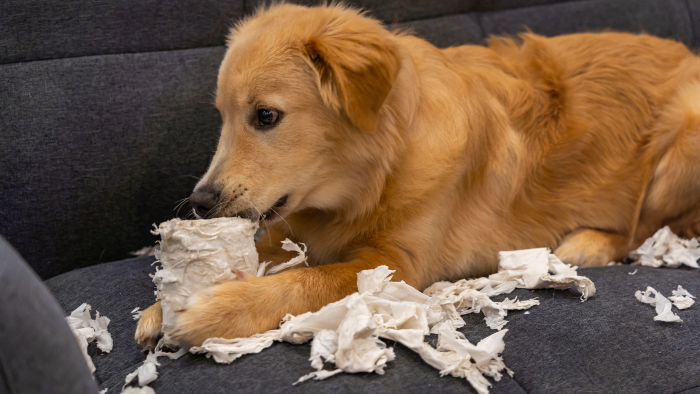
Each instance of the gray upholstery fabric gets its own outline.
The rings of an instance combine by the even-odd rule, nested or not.
[[[31,269],[5,240],[0,236],[0,394],[93,394],[98,390],[76,340],[64,319],[65,314],[45,286]]]
[[[511,34],[524,31],[526,26],[536,33],[549,36],[586,31],[598,31],[611,30],[633,32],[644,32],[666,38],[673,38],[686,44],[696,46],[700,43],[693,38],[693,22],[688,11],[688,3],[684,0],[593,0],[524,8],[481,14],[481,22],[486,36],[497,34]]]
[[[86,57],[5,65],[0,67],[0,127],[1,132],[0,157],[0,230],[44,278],[78,267],[124,258],[128,252],[155,243],[149,232],[152,224],[175,217],[175,202],[188,196],[197,179],[205,170],[216,146],[220,125],[218,113],[211,103],[219,64],[224,52],[222,46],[178,51]]]
[[[259,0],[241,1],[218,0],[174,2],[147,1],[93,2],[38,0],[26,2],[14,0],[0,4],[0,230],[43,278],[88,265],[125,258],[132,251],[155,242],[148,232],[151,224],[175,217],[175,202],[188,196],[195,181],[204,172],[215,147],[221,121],[211,102],[218,66],[225,50],[221,45],[229,25],[261,4]],[[644,31],[664,37],[675,38],[696,47],[700,45],[700,3],[696,0],[469,0],[415,1],[353,0],[349,4],[366,8],[385,23],[412,28],[414,32],[441,47],[481,42],[490,34],[510,34],[523,31],[525,26],[540,34],[553,35],[578,31],[611,29],[635,32]],[[315,4],[316,0],[298,0],[306,4]]]
[[[230,24],[244,15],[243,0],[196,0],[174,1],[146,0],[122,0],[118,1],[98,0],[87,2],[79,0],[35,0],[31,1],[7,0],[0,3],[0,63],[9,63],[82,56],[182,49],[223,45]]]
[[[582,303],[576,295],[568,291],[538,290],[517,290],[508,296],[523,299],[538,297],[542,304],[531,309],[529,314],[519,311],[509,313],[503,356],[506,365],[515,372],[514,378],[506,377],[493,385],[492,393],[553,393],[568,392],[665,393],[678,392],[700,386],[700,376],[697,372],[697,361],[700,357],[700,341],[696,338],[700,328],[700,310],[697,304],[684,311],[673,310],[683,319],[683,323],[654,322],[654,308],[635,299],[634,292],[651,286],[667,295],[680,284],[694,295],[700,294],[700,271],[657,269],[642,267],[616,266],[579,270],[594,281],[598,290],[597,295]],[[292,387],[293,381],[312,370],[308,361],[310,346],[279,343],[258,354],[245,356],[229,365],[219,365],[201,355],[187,355],[176,361],[163,359],[159,378],[151,385],[159,394],[176,393],[280,392],[369,392],[373,393],[474,392],[465,380],[439,376],[438,371],[428,366],[415,354],[399,345],[395,347],[397,359],[389,363],[384,376],[372,374],[343,374],[320,382],[312,381]],[[126,374],[138,367],[144,359],[133,339],[136,324],[128,312],[137,306],[144,308],[154,302],[153,285],[148,274],[153,272],[152,258],[139,258],[85,268],[58,276],[46,282],[67,312],[86,301],[112,320],[110,327],[115,343],[112,354],[104,355],[95,350],[96,378],[102,388],[119,391]],[[465,315],[467,326],[460,330],[474,343],[495,331],[485,326],[482,314]],[[636,275],[629,275],[634,269],[638,270]]]

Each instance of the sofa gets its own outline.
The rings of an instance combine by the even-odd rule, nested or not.
[[[178,201],[188,196],[215,151],[221,120],[212,103],[218,68],[225,51],[225,37],[230,26],[263,3],[257,0],[105,1],[8,0],[0,5],[0,233],[19,255],[8,246],[0,257],[21,255],[33,272],[21,277],[41,282],[36,289],[47,289],[47,303],[56,302],[65,316],[85,301],[109,319],[115,349],[107,355],[90,346],[96,385],[110,393],[120,392],[126,375],[137,368],[145,357],[133,339],[136,323],[128,312],[154,303],[153,256],[133,257],[130,253],[157,241],[150,231],[154,223],[188,215],[187,207],[177,210]],[[492,393],[547,392],[700,392],[698,364],[700,357],[700,314],[697,305],[679,313],[683,323],[655,323],[653,307],[637,302],[633,292],[652,286],[667,295],[680,284],[692,294],[700,293],[700,272],[690,270],[621,266],[581,269],[598,287],[598,294],[582,304],[573,292],[549,290],[517,290],[512,294],[522,298],[538,297],[542,303],[528,312],[509,313],[503,359],[515,375],[493,383]],[[483,43],[487,36],[531,31],[548,36],[585,31],[624,31],[677,39],[692,48],[700,48],[700,0],[354,0],[346,3],[363,8],[389,26],[405,27],[440,47]],[[297,378],[311,371],[308,361],[309,346],[278,343],[259,354],[246,356],[226,366],[199,355],[187,355],[178,360],[160,359],[159,378],[150,385],[157,393],[280,392],[474,392],[467,381],[441,375],[409,350],[396,343],[396,357],[383,374],[342,374],[323,381],[291,386]],[[474,343],[491,333],[480,315],[471,314],[462,332]],[[11,392],[8,371],[14,355],[3,355],[0,341],[0,390]],[[8,301],[2,283],[12,283],[18,274],[0,267],[0,303]],[[0,318],[0,338],[19,323]],[[311,6],[317,1],[297,1]]]

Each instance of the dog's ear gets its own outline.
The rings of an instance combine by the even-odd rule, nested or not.
[[[342,22],[330,23],[319,33],[308,38],[304,46],[304,53],[318,73],[321,94],[325,103],[329,106],[342,109],[353,124],[362,130],[373,131],[377,126],[379,112],[391,89],[400,67],[400,59],[397,45],[388,33],[377,22],[367,19],[364,24],[355,24],[345,27]]]

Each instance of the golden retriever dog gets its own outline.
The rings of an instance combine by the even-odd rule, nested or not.
[[[294,255],[279,248],[285,237],[308,245],[310,265],[266,277],[248,277],[209,288],[193,296],[178,318],[174,337],[193,346],[211,337],[239,338],[278,327],[283,315],[315,311],[356,291],[357,272],[385,265],[396,272],[393,277],[421,290],[437,281],[481,276],[497,271],[498,251],[549,246],[564,262],[589,268],[623,258],[663,224],[686,236],[700,233],[700,60],[681,43],[644,35],[610,33],[570,35],[548,38],[526,33],[517,38],[491,38],[487,47],[470,45],[441,49],[405,32],[391,31],[357,10],[337,5],[308,8],[284,3],[263,9],[233,28],[219,73],[216,105],[224,122],[218,147],[209,168],[189,199],[199,217],[243,216],[259,222],[269,231],[257,243],[261,261],[285,262]],[[135,338],[141,343],[160,335],[160,307],[158,303],[143,313]]]

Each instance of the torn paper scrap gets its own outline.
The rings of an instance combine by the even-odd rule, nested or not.
[[[111,320],[105,316],[101,316],[97,310],[95,320],[90,317],[91,306],[84,302],[68,316],[65,318],[68,324],[76,338],[87,362],[90,372],[95,372],[95,366],[87,352],[88,343],[96,341],[97,347],[104,352],[109,353],[113,347],[113,340],[107,328]]]
[[[130,252],[130,254],[137,257],[150,256],[154,256],[156,247],[156,245],[152,246],[146,246],[136,251],[134,251]]]
[[[132,315],[133,320],[139,320],[141,317],[143,313],[144,312],[140,310],[140,307],[136,307],[130,312]]]
[[[296,257],[285,263],[280,264],[269,269],[264,275],[269,275],[277,273],[287,269],[288,268],[299,265],[303,263],[308,266],[306,254],[307,250],[306,245],[302,243],[300,244],[303,246],[303,250],[296,244],[289,239],[285,239],[282,243],[282,248],[286,251],[296,251],[299,255]]]
[[[120,393],[123,394],[155,394],[155,390],[148,386],[143,386],[145,387],[127,387]]]
[[[700,268],[698,261],[700,258],[700,243],[697,238],[689,239],[683,239],[674,234],[667,225],[648,238],[637,250],[630,252],[629,257],[645,266],[658,267],[665,266],[675,268],[684,265],[694,268]]]
[[[295,385],[311,379],[318,380],[323,380],[336,375],[344,371],[341,369],[336,369],[331,371],[325,370],[320,370],[310,373],[299,378],[293,385]]]
[[[176,320],[175,311],[184,307],[188,298],[202,289],[236,279],[237,270],[256,276],[272,274],[306,262],[306,246],[302,244],[303,249],[288,239],[282,242],[282,249],[289,251],[295,251],[300,254],[288,262],[275,266],[266,271],[268,263],[259,264],[253,236],[258,229],[258,224],[245,219],[235,217],[193,221],[174,219],[160,224],[152,233],[162,237],[154,252],[160,266],[153,277],[163,312],[163,321],[162,326],[166,345],[177,345],[169,338]]]
[[[185,307],[188,297],[205,288],[236,279],[236,269],[255,275],[258,267],[258,255],[253,239],[259,225],[246,219],[236,218],[218,218],[209,220],[186,220],[174,219],[160,224],[152,233],[162,236],[154,254],[163,269],[158,269],[153,278],[156,284],[158,298],[161,302],[163,317],[162,326],[166,345],[176,344],[169,336],[173,329],[176,318],[175,311]]]
[[[697,298],[691,294],[684,289],[680,284],[677,290],[673,290],[672,293],[673,295],[669,297],[669,300],[673,302],[673,305],[680,309],[686,309],[693,305],[696,302],[692,299]]]
[[[520,300],[516,298],[495,302],[490,297],[511,292],[516,288],[553,288],[578,290],[583,301],[595,293],[595,286],[588,278],[577,275],[577,268],[563,263],[546,248],[502,252],[498,273],[485,278],[458,281],[454,283],[438,282],[422,293],[403,282],[391,282],[392,271],[384,266],[358,273],[357,292],[316,312],[284,317],[279,329],[245,338],[229,339],[209,338],[200,346],[189,349],[193,353],[205,353],[219,363],[229,363],[245,354],[258,353],[278,340],[297,344],[311,341],[310,364],[315,371],[301,377],[296,384],[311,379],[322,380],[343,372],[372,372],[383,375],[387,364],[396,358],[394,352],[381,339],[398,341],[416,352],[430,365],[438,369],[441,375],[448,374],[468,380],[479,393],[487,393],[490,385],[484,375],[499,380],[503,370],[511,374],[499,356],[503,349],[507,311],[529,308],[539,304],[538,299]],[[287,263],[268,269],[268,263],[259,263],[253,240],[257,225],[238,217],[184,222],[176,219],[161,224],[155,231],[162,238],[155,255],[163,266],[154,276],[163,309],[164,345],[170,344],[168,336],[174,322],[174,311],[184,306],[187,298],[205,287],[235,279],[237,270],[256,276],[275,273],[306,262],[306,248],[285,240],[282,246],[286,251],[296,251],[299,255]],[[499,331],[473,346],[457,329],[466,325],[460,314],[483,313],[488,326]],[[127,383],[138,377],[140,384],[147,384],[157,377],[158,347],[138,370],[127,376]],[[438,334],[438,347],[434,348],[425,342],[425,335]],[[324,362],[335,363],[335,370],[323,370]]]
[[[511,375],[500,357],[505,345],[502,339],[508,330],[501,330],[473,345],[457,329],[465,324],[459,313],[483,312],[495,328],[501,328],[507,310],[526,309],[540,303],[536,300],[505,299],[501,302],[493,302],[488,295],[477,290],[487,288],[488,294],[502,294],[512,292],[522,275],[514,274],[503,276],[513,280],[499,282],[484,278],[460,281],[456,283],[440,282],[422,293],[403,282],[390,282],[393,272],[384,266],[358,273],[358,292],[324,307],[317,312],[284,317],[279,329],[250,337],[229,340],[218,338],[207,339],[201,346],[189,350],[194,353],[206,353],[218,362],[230,362],[245,354],[260,352],[276,341],[295,343],[311,342],[310,362],[315,371],[301,377],[293,384],[297,384],[311,379],[322,380],[343,372],[373,372],[382,374],[387,363],[395,358],[394,352],[380,338],[396,341],[419,354],[424,361],[440,371],[441,376],[447,374],[468,380],[479,393],[487,393],[490,384],[484,376],[500,379],[504,370]],[[424,341],[429,332],[438,334],[438,347],[434,348]],[[554,269],[550,275],[571,275],[571,267],[563,266]],[[335,363],[336,370],[324,370],[324,362]],[[549,256],[544,254],[545,268],[549,267]]]
[[[162,337],[153,351],[149,352],[144,363],[133,372],[128,374],[125,379],[125,386],[132,382],[136,378],[138,377],[138,385],[143,387],[157,379],[158,375],[157,369],[156,367],[160,365],[157,360],[158,357],[166,356],[172,359],[177,359],[187,352],[184,348],[176,352],[167,352],[163,350],[164,346],[164,340]]]
[[[228,339],[218,338],[210,338],[204,341],[200,347],[194,347],[190,348],[190,353],[206,353],[207,357],[213,357],[217,363],[230,363],[243,355],[248,354],[258,353],[264,349],[270,347],[274,341],[280,341],[280,334],[279,330],[271,330],[264,333],[258,334],[245,338]]]
[[[643,292],[638,290],[635,294],[636,298],[641,302],[654,306],[657,314],[654,318],[655,321],[672,322],[682,322],[679,316],[672,312],[672,303],[665,297],[653,288],[649,287]],[[650,296],[654,294],[654,298]]]

